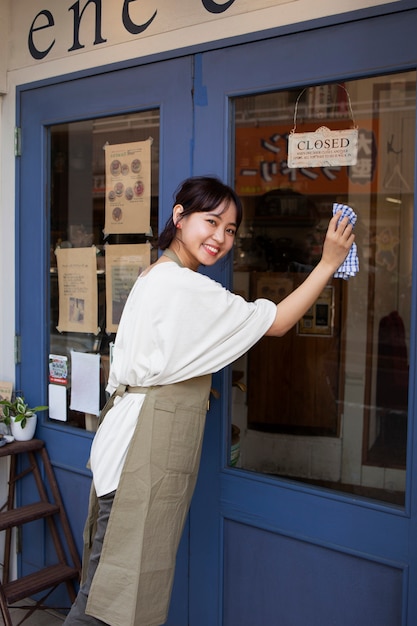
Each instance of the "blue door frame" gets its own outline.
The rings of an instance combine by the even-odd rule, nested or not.
[[[416,447],[414,388],[410,391],[406,505],[402,509],[227,468],[229,372],[216,374],[213,385],[222,393],[219,400],[213,402],[207,423],[200,474],[182,546],[169,626],[195,626],[272,624],[322,626],[326,624],[348,625],[411,626],[417,622],[417,597],[413,592],[417,584],[417,488],[411,478],[416,472],[413,452]],[[17,249],[18,301],[17,334],[22,335],[21,360],[17,373],[17,386],[24,389],[28,398],[46,399],[48,334],[48,293],[47,274],[49,250],[46,214],[47,126],[57,123],[121,113],[156,106],[161,106],[160,221],[164,222],[176,184],[190,174],[213,173],[229,180],[229,96],[314,84],[410,69],[417,67],[416,10],[408,11],[217,50],[179,59],[83,77],[74,76],[57,83],[24,86],[18,90],[18,115],[22,129],[22,146],[17,187],[18,200]],[[85,468],[92,436],[43,421],[37,434],[46,441],[79,546],[87,503],[90,474]],[[21,560],[22,571],[43,563],[46,548],[40,543],[25,548],[25,561]],[[410,381],[415,380],[415,324],[410,341]],[[230,285],[230,267],[223,266],[212,276]],[[415,288],[411,300],[416,311]],[[141,85],[140,90],[132,90],[131,84]]]

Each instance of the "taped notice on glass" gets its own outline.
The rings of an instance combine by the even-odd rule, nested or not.
[[[297,133],[291,132],[288,138],[288,156],[287,163],[289,168],[331,167],[332,166],[346,166],[355,165],[357,161],[358,145],[358,128],[342,130],[331,130],[324,125],[313,132]]]
[[[96,246],[86,248],[56,249],[58,276],[59,300],[59,318],[57,328],[59,332],[98,333],[100,329],[97,322],[98,314],[98,298]]]
[[[106,182],[105,219],[104,234],[149,233],[150,229],[151,189],[151,147],[153,140],[150,138],[144,141],[105,146]]]

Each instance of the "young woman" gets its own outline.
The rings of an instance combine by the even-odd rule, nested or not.
[[[129,296],[119,325],[107,390],[113,395],[104,410],[91,450],[93,481],[89,518],[85,528],[84,581],[76,601],[65,622],[66,626],[92,624],[158,626],[166,622],[177,550],[196,480],[212,374],[240,357],[264,335],[280,336],[287,332],[308,310],[347,255],[354,240],[351,224],[338,213],[330,221],[320,261],[302,285],[277,305],[265,299],[248,302],[197,271],[200,265],[212,266],[232,250],[242,215],[241,203],[233,190],[214,177],[195,177],[185,181],[177,192],[171,216],[158,241],[164,255],[139,276]]]

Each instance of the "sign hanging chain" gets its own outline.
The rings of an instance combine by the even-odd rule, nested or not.
[[[348,102],[349,110],[352,122],[352,129],[356,129],[358,128],[355,122],[352,107],[350,96],[348,90],[341,84],[337,82],[337,86],[341,87],[346,93]],[[298,111],[298,107],[299,103],[301,97],[304,93],[309,87],[305,87],[299,94],[296,100],[294,112],[294,116],[293,123],[294,125],[292,131],[291,129],[291,134],[295,133],[296,127],[296,120]]]

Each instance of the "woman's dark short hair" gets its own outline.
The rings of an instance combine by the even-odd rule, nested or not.
[[[237,228],[240,224],[242,219],[242,207],[240,199],[234,190],[216,177],[202,176],[188,178],[179,186],[176,192],[173,206],[180,204],[183,208],[181,219],[196,212],[210,212],[219,206],[222,202],[226,202],[226,209],[231,203],[235,203],[237,214]],[[168,248],[175,236],[176,228],[171,215],[166,224],[158,239],[158,247],[163,250]]]

